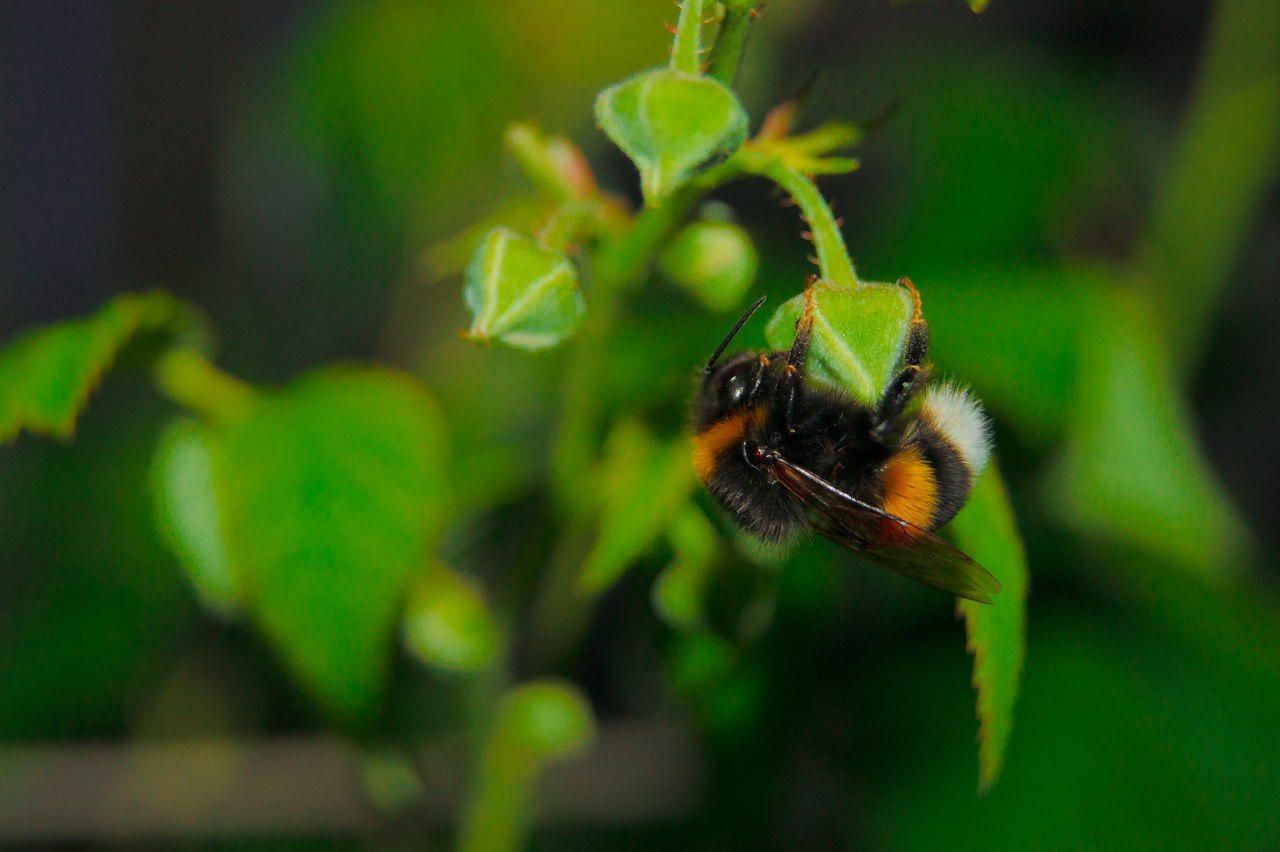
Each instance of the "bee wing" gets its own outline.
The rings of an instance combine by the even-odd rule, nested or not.
[[[772,475],[809,508],[814,529],[831,540],[866,555],[885,566],[925,585],[968,599],[988,604],[1001,587],[997,579],[967,555],[931,533],[847,494],[820,476],[777,455],[769,462]]]

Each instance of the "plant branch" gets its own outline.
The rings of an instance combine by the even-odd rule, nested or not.
[[[670,69],[697,77],[701,72],[701,34],[703,11],[703,0],[683,0],[675,33],[670,62]]]
[[[756,0],[732,0],[725,3],[725,13],[717,34],[708,69],[709,76],[730,87],[734,84],[749,31],[758,13],[756,9]]]
[[[233,418],[249,407],[256,393],[252,386],[218,369],[195,350],[186,348],[172,348],[161,354],[153,373],[159,391],[171,400],[189,411],[217,420]]]
[[[808,226],[812,241],[816,249],[821,278],[835,284],[853,287],[861,286],[837,222],[827,202],[812,180],[777,158],[743,150],[744,156],[737,157],[746,171],[768,178],[786,191],[797,203]]]

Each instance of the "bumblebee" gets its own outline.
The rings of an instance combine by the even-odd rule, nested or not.
[[[717,363],[736,334],[765,299],[761,297],[744,313],[707,362],[693,408],[693,460],[698,479],[740,526],[764,542],[781,543],[809,528],[925,585],[985,604],[1001,588],[998,580],[964,553],[932,534],[960,511],[991,452],[990,424],[970,391],[952,383],[929,385],[925,360],[930,339],[915,286],[905,278],[897,282],[908,289],[914,301],[900,368],[874,408],[825,386],[807,382],[804,369],[814,322],[812,279],[806,287],[804,306],[790,350],[762,354],[743,352]]]

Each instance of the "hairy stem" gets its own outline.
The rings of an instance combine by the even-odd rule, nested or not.
[[[836,284],[854,287],[861,286],[837,222],[827,202],[811,179],[775,158],[749,157],[744,159],[744,168],[771,180],[785,190],[797,203],[808,226],[817,255],[821,278]]]
[[[694,76],[700,75],[701,34],[703,11],[703,0],[682,0],[670,61],[670,69]]]
[[[720,26],[712,52],[707,75],[731,87],[735,81],[749,31],[756,16],[756,0],[745,2],[725,2],[725,16]]]

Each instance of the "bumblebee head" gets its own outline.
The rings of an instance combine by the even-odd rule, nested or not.
[[[750,352],[743,352],[732,357],[704,374],[695,401],[695,427],[704,428],[745,407],[758,398],[757,390],[761,380],[762,364],[761,357]]]

